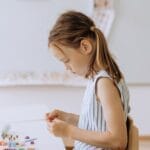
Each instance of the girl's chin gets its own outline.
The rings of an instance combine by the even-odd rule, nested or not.
[[[81,73],[80,73],[72,71],[69,70],[69,72],[73,74],[81,77],[85,77],[86,75],[87,74]]]
[[[84,76],[79,73],[71,71],[72,74],[79,76]]]

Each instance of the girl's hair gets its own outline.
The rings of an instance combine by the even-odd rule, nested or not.
[[[114,81],[115,82],[119,82],[122,77],[123,79],[123,76],[118,66],[110,53],[108,48],[107,43],[103,34],[100,30],[101,29],[96,28],[94,22],[87,16],[80,12],[73,11],[69,11],[65,13],[64,13],[59,17],[50,33],[49,37],[48,46],[52,43],[59,43],[65,46],[68,46],[76,49],[80,47],[80,43],[82,39],[89,38],[91,39],[93,43],[93,47],[94,51],[93,51],[89,66],[89,70],[86,76],[86,77],[90,77],[94,74],[98,72],[101,66],[105,69]]]

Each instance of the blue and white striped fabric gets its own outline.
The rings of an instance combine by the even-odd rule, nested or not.
[[[101,132],[106,131],[106,122],[104,116],[102,107],[100,101],[97,101],[95,93],[95,86],[97,79],[101,78],[102,77],[107,77],[111,79],[107,72],[105,70],[101,70],[94,78],[94,79],[89,80],[85,92],[82,103],[81,114],[80,114],[78,126],[79,128],[93,131],[97,131]],[[128,89],[123,79],[115,86],[117,86],[120,92],[123,106],[126,118],[127,120],[127,116],[129,111],[129,94]],[[100,148],[93,146],[87,144],[79,141],[75,141],[74,150],[101,150],[104,148]]]

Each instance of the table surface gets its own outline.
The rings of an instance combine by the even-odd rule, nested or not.
[[[18,106],[14,107],[0,108],[0,134],[2,130],[7,124],[10,124],[12,130],[20,135],[30,136],[32,138],[37,138],[36,144],[37,150],[49,149],[53,149],[62,150],[64,146],[62,140],[59,138],[57,138],[50,134],[49,133],[47,129],[47,126],[45,121],[33,121],[19,122],[17,121],[26,120],[32,120],[41,119],[45,117],[45,113],[49,111],[48,107],[47,107],[44,105],[31,105],[27,106]]]

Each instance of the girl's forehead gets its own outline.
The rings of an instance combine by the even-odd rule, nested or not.
[[[50,45],[50,50],[51,48],[52,52],[56,58],[57,57],[59,59],[67,58],[66,57],[66,56],[62,49],[60,49],[62,48],[58,46],[53,44],[54,45]]]

